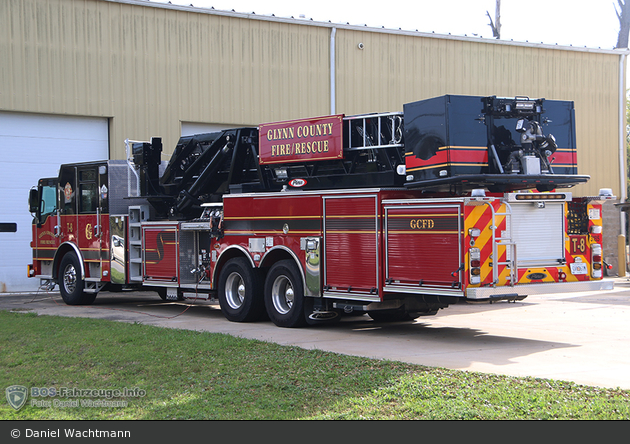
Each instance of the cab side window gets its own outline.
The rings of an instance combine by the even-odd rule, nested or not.
[[[91,169],[79,170],[79,214],[85,214],[96,213],[98,204],[98,196],[97,173],[94,168],[89,168]]]
[[[76,214],[76,187],[75,168],[70,166],[62,166],[58,185],[59,199],[59,207],[62,213],[67,215]]]

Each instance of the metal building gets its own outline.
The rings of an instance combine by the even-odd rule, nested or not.
[[[124,139],[147,140],[153,136],[162,136],[167,159],[181,135],[227,127],[251,125],[280,120],[334,114],[401,111],[406,103],[446,94],[516,96],[575,101],[579,173],[591,175],[589,183],[571,189],[575,194],[594,195],[601,188],[611,188],[621,202],[626,199],[625,142],[625,71],[627,51],[593,49],[501,41],[356,26],[171,5],[140,0],[3,0],[0,4],[0,176],[0,222],[17,222],[17,233],[0,233],[0,292],[31,289],[37,284],[26,279],[26,265],[30,259],[30,219],[25,198],[38,177],[55,175],[61,162],[126,158]],[[606,221],[609,241],[605,248],[606,261],[616,266],[616,239],[624,216],[611,204]]]

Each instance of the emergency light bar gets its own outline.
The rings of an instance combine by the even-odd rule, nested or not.
[[[562,201],[572,201],[572,193],[508,193],[507,198],[508,202],[527,201],[539,201],[543,200]]]

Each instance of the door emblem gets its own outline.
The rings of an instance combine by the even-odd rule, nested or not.
[[[64,193],[65,203],[69,203],[72,201],[73,193],[72,187],[70,183],[68,182],[67,182],[64,188]]]

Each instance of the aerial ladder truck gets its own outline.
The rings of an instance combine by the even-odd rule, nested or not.
[[[162,161],[162,140],[157,136],[146,142],[127,141],[127,159],[61,165],[58,176],[40,179],[28,196],[33,219],[33,261],[27,272],[51,290],[57,285],[66,304],[91,304],[100,291],[155,290],[164,301],[202,300],[217,303],[228,321],[252,322],[266,316],[281,328],[333,321],[348,313],[366,313],[376,321],[401,321],[434,314],[452,304],[521,300],[531,294],[610,289],[611,281],[603,280],[605,264],[602,249],[602,203],[615,197],[606,188],[597,196],[579,197],[566,190],[590,179],[578,173],[573,101],[448,95],[406,104],[401,112],[349,116],[335,115],[278,122],[181,137],[168,162]]]

